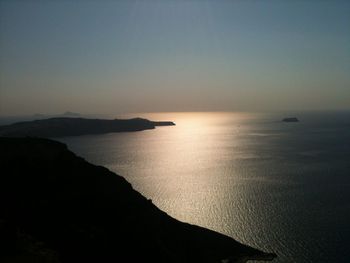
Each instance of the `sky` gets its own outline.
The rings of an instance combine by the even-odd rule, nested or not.
[[[80,0],[60,1],[47,0],[21,1],[0,0],[0,115],[53,114],[68,111],[95,114],[108,114],[134,112],[189,111],[269,111],[292,110],[337,110],[350,109],[350,1],[297,0],[285,1],[264,1],[194,0],[84,1]]]

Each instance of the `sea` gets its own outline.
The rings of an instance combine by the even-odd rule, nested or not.
[[[67,144],[70,150],[94,164],[101,165],[126,178],[134,188],[171,216],[179,220],[208,228],[227,235],[241,242],[266,251],[276,253],[278,257],[272,262],[295,262],[350,262],[350,112],[323,112],[263,113],[221,112],[143,113],[114,116],[119,118],[142,117],[158,121],[167,120],[174,121],[177,126],[158,127],[152,130],[59,138],[59,140]],[[281,122],[284,117],[297,117],[299,122]]]

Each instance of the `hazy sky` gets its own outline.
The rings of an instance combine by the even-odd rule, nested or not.
[[[206,1],[202,0],[116,1],[8,1],[0,0],[0,115],[43,113],[59,113],[67,110],[85,113],[112,113],[149,111],[196,111],[229,110],[236,111],[314,109],[350,109],[350,1],[267,1]]]

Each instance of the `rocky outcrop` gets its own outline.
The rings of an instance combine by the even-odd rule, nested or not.
[[[90,134],[99,134],[115,132],[121,132],[140,131],[149,129],[153,129],[157,126],[165,126],[176,125],[172,122],[155,122],[145,119],[140,118],[107,120],[99,119],[73,118],[51,118],[49,119],[43,119],[39,120],[15,123],[10,125],[0,126],[0,136],[13,137],[23,137],[27,136],[36,137],[50,138],[68,136],[74,136]]]
[[[239,262],[251,259],[272,260],[276,255],[263,252],[242,244],[225,235],[197,226],[181,222],[167,215],[139,193],[122,177],[113,173],[104,167],[92,165],[69,151],[64,144],[47,139],[21,138],[0,138],[0,262],[59,262],[66,263],[86,262],[192,262],[219,262],[223,259],[231,259],[231,262]]]

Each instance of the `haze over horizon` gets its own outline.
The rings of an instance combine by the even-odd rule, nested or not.
[[[17,115],[41,113],[55,114],[69,110],[73,112],[111,114],[127,112],[188,111],[263,111],[286,110],[333,110],[350,109],[350,1],[156,1],[97,1],[0,1],[0,115]]]

